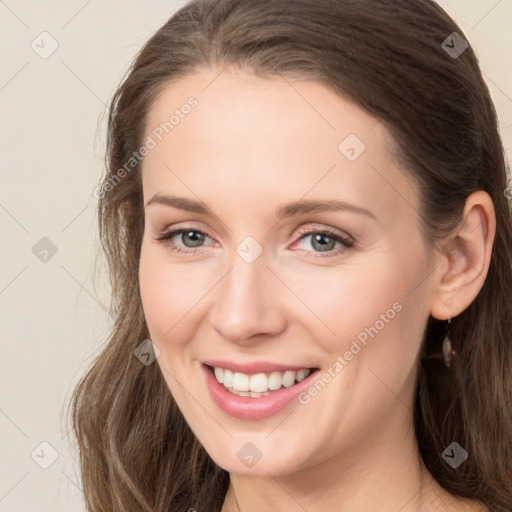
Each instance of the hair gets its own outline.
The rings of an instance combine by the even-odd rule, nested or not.
[[[509,295],[512,283],[512,216],[507,194],[507,166],[495,109],[471,45],[457,58],[450,56],[441,44],[452,33],[464,34],[447,13],[431,0],[195,0],[182,7],[144,44],[114,95],[109,108],[105,175],[98,204],[99,237],[106,258],[111,287],[110,310],[114,320],[105,347],[75,388],[70,405],[74,432],[78,442],[82,483],[88,511],[159,512],[197,510],[220,511],[229,483],[229,473],[215,464],[191,430],[173,398],[157,364],[145,366],[133,355],[136,347],[149,336],[139,291],[138,272],[144,217],[140,161],[112,186],[116,174],[142,145],[148,112],[157,97],[171,83],[203,69],[221,70],[229,65],[265,78],[281,76],[318,81],[374,116],[391,134],[397,159],[419,189],[421,230],[431,250],[459,225],[467,196],[481,189],[489,194],[494,204],[497,226],[489,270],[479,294],[468,308],[450,322],[450,337],[456,356],[449,368],[437,357],[446,324],[430,316],[418,359],[414,425],[421,458],[437,482],[454,496],[478,500],[496,512],[510,511],[512,500],[512,314]],[[440,455],[455,440],[468,452],[468,459],[454,471]]]

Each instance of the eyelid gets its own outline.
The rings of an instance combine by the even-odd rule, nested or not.
[[[171,238],[188,231],[194,231],[211,239],[215,240],[207,229],[198,228],[190,222],[183,226],[177,225],[171,227],[169,226],[163,229],[155,240],[167,246],[171,249],[186,254],[197,254],[208,247],[206,246],[192,248],[169,242]],[[356,243],[352,236],[334,228],[326,227],[322,228],[313,226],[310,224],[300,228],[296,236],[296,240],[291,244],[294,246],[306,237],[315,234],[322,234],[335,239],[336,241],[345,245],[346,250],[352,249]],[[316,257],[332,258],[344,253],[343,249],[338,248],[326,251],[324,256],[321,251],[310,251],[303,249],[306,253],[311,254]]]
[[[297,235],[300,236],[307,234],[316,233],[330,233],[336,236],[347,240],[354,244],[355,244],[355,239],[349,234],[345,231],[340,230],[336,228],[328,227],[317,227],[311,224],[302,227],[298,230]]]
[[[328,251],[314,251],[302,249],[305,253],[305,258],[322,258],[333,259],[342,255],[356,246],[356,242],[352,236],[344,234],[332,228],[317,228],[304,226],[299,231],[297,240],[292,245],[292,247],[297,245],[301,241],[308,236],[311,236],[315,234],[319,234],[335,240],[337,242],[342,244],[342,247]]]
[[[208,230],[196,227],[190,224],[188,224],[182,227],[178,226],[167,227],[162,230],[154,239],[159,242],[165,245],[170,246],[177,245],[171,243],[170,240],[173,237],[186,232],[191,231],[199,233],[213,240],[215,239],[210,235]],[[178,246],[185,252],[196,252],[206,247],[202,246],[204,247],[193,248]]]
[[[337,228],[327,227],[318,227],[313,223],[309,223],[294,231],[298,236],[313,232],[317,233],[329,232],[329,231],[336,235],[349,240],[353,243],[355,243],[355,238],[345,231],[342,231]],[[194,221],[184,223],[180,223],[176,225],[171,224],[167,225],[158,233],[160,237],[173,231],[186,230],[196,230],[214,239],[211,233],[208,229],[201,226],[195,225]]]

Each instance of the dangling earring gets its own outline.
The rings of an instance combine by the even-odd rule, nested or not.
[[[455,353],[452,349],[451,345],[451,341],[448,334],[449,325],[451,320],[451,316],[447,323],[446,330],[446,334],[442,344],[442,350],[444,357],[445,364],[448,369],[451,365],[451,361],[452,357]]]

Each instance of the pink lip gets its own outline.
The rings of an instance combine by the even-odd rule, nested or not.
[[[266,396],[257,398],[239,396],[229,392],[216,379],[211,369],[204,364],[201,364],[202,369],[205,374],[206,384],[213,400],[222,411],[230,415],[241,419],[252,420],[267,418],[277,413],[283,409],[295,399],[298,395],[309,387],[317,372],[313,372],[302,381],[288,388],[282,388]]]
[[[216,360],[207,360],[202,363],[214,367],[219,367],[223,369],[227,369],[233,372],[238,372],[250,375],[258,373],[269,373],[275,371],[279,371],[283,372],[288,370],[293,371],[297,371],[304,368],[314,368],[311,366],[298,366],[278,364],[270,362],[258,362],[242,364],[228,361]]]

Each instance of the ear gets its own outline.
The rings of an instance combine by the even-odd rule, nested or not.
[[[436,255],[433,289],[431,297],[430,312],[431,316],[440,320],[444,320],[455,317],[461,313],[474,301],[484,284],[489,268],[496,229],[496,219],[493,202],[490,196],[484,191],[477,191],[470,195],[466,201],[461,222],[455,231],[442,245]]]

